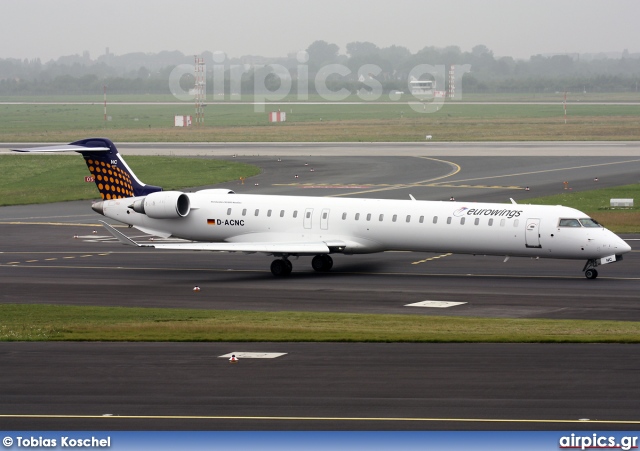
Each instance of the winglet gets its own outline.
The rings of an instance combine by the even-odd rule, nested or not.
[[[512,198],[510,198],[511,203],[513,204],[517,204],[517,202]]]
[[[103,224],[103,225],[110,234],[123,244],[128,245],[132,245],[138,247],[142,247],[144,246],[134,241],[130,238],[125,235],[121,232],[117,230],[109,224],[104,221],[100,220],[99,222]]]

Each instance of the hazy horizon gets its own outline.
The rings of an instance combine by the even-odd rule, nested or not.
[[[5,44],[0,49],[0,58],[39,59],[44,62],[64,56],[89,52],[92,59],[104,54],[106,49],[117,55],[135,52],[154,53],[177,50],[186,54],[221,51],[231,58],[249,55],[280,57],[305,49],[317,39],[337,44],[344,55],[348,42],[369,41],[380,47],[395,45],[406,47],[413,53],[427,46],[457,46],[468,52],[476,45],[485,45],[497,55],[525,59],[537,54],[572,53],[640,52],[640,34],[635,22],[640,13],[640,2],[629,0],[606,2],[599,0],[523,0],[516,2],[508,0],[452,0],[437,2],[399,0],[393,3],[369,0],[366,4],[333,0],[318,2],[303,2],[291,0],[273,0],[266,2],[247,0],[219,4],[201,0],[183,2],[140,0],[133,2],[98,0],[87,2],[76,0],[28,0],[1,4],[5,22],[0,29],[0,37]]]

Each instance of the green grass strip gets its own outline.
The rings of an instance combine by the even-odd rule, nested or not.
[[[618,321],[523,319],[504,319],[410,315],[392,315],[294,312],[265,312],[140,308],[0,304],[0,341],[120,341],[205,342],[210,341],[263,342],[447,342],[514,343],[636,343],[640,342],[640,322]]]
[[[635,184],[597,189],[586,191],[563,191],[559,183],[558,188],[559,194],[531,199],[521,202],[526,203],[550,205],[560,205],[569,206],[584,211],[605,211],[612,210],[610,206],[610,199],[617,198],[628,198],[635,199],[635,204],[640,204],[640,184]],[[618,211],[640,211],[637,205],[633,208],[620,210]],[[594,185],[598,184],[594,182]]]

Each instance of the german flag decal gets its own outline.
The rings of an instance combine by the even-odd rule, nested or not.
[[[207,219],[207,224],[210,225],[216,225],[216,220],[214,219]]]

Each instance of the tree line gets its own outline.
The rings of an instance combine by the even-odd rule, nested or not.
[[[626,51],[617,57],[570,54],[562,55],[535,55],[526,60],[520,60],[509,57],[498,57],[485,45],[477,45],[469,51],[462,51],[457,45],[441,48],[428,46],[414,53],[401,46],[380,47],[370,42],[353,42],[346,45],[346,52],[341,54],[338,45],[322,41],[314,41],[306,50],[306,55],[292,54],[279,58],[267,58],[259,56],[244,56],[240,58],[229,58],[206,51],[201,55],[207,67],[207,92],[213,92],[213,77],[225,73],[225,93],[230,94],[234,87],[233,78],[240,72],[239,80],[235,81],[244,95],[254,93],[255,77],[275,64],[286,69],[292,77],[294,89],[301,66],[309,74],[309,94],[314,94],[314,79],[320,69],[330,64],[337,64],[349,69],[346,75],[333,74],[327,81],[327,87],[332,90],[347,89],[352,92],[368,87],[358,76],[358,70],[366,65],[374,65],[381,69],[372,77],[377,80],[384,91],[407,91],[409,74],[417,65],[428,64],[433,66],[470,65],[470,71],[462,77],[462,90],[466,93],[539,93],[563,91],[614,92],[637,92],[640,79],[640,54],[630,54]],[[45,63],[38,60],[0,59],[0,95],[47,95],[100,94],[106,85],[112,94],[170,94],[168,79],[174,68],[181,64],[193,64],[194,58],[176,51],[153,54],[133,53],[122,55],[106,54],[92,60],[88,54],[67,56]],[[281,81],[276,75],[265,78],[267,89],[277,89]],[[179,82],[185,91],[194,85],[193,77],[183,76]],[[214,70],[214,66],[223,70]]]

